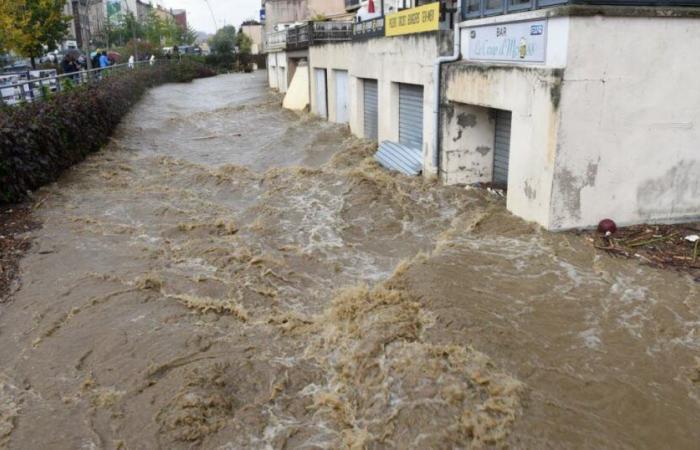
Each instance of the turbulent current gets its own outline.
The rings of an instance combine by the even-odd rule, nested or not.
[[[267,91],[264,75],[239,74],[156,88],[128,115],[107,147],[37,194],[36,214],[44,226],[33,232],[34,245],[22,262],[22,288],[0,310],[0,448],[213,449],[367,449],[530,448],[697,448],[700,441],[700,286],[688,277],[596,253],[583,235],[549,233],[509,215],[502,198],[480,191],[386,173],[372,161],[372,145],[352,138],[346,128],[280,109],[279,99]]]

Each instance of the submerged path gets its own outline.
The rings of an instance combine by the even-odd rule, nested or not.
[[[371,160],[371,146],[353,138],[342,127],[279,109],[279,100],[267,92],[263,74],[239,74],[153,89],[125,120],[109,146],[39,193],[41,229],[33,231],[34,245],[22,262],[22,288],[0,310],[0,448],[34,449],[117,448],[141,449],[214,448],[464,448],[487,445],[527,448],[697,448],[700,435],[700,291],[691,278],[595,253],[583,236],[547,233],[508,214],[502,200],[481,191],[444,186],[382,172]]]

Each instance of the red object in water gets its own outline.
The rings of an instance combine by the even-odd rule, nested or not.
[[[375,13],[375,7],[374,2],[373,0],[369,0],[368,8],[368,12],[371,13]]]
[[[598,232],[602,233],[606,235],[614,234],[617,230],[617,226],[615,222],[613,220],[609,219],[605,219],[601,221],[600,222],[598,226]]]

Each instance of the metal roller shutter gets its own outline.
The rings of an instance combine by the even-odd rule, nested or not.
[[[363,79],[364,103],[364,132],[365,138],[373,140],[378,140],[378,85],[376,80]]]
[[[422,149],[423,145],[423,86],[403,84],[399,84],[399,142],[408,147],[416,149]]]
[[[512,113],[508,111],[496,110],[495,143],[493,180],[494,184],[503,186],[507,188],[508,178],[509,163],[510,141]]]
[[[316,111],[319,116],[324,118],[328,118],[327,109],[327,94],[326,71],[325,69],[315,69],[316,87]]]

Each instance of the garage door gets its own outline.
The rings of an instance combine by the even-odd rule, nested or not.
[[[407,147],[415,149],[422,149],[423,145],[423,86],[404,84],[399,84],[399,142]]]
[[[494,161],[494,175],[493,180],[494,184],[507,188],[508,180],[509,158],[512,113],[508,111],[496,110],[496,125]]]
[[[364,105],[364,135],[366,139],[378,140],[378,86],[376,80],[363,79]]]
[[[327,110],[327,94],[326,71],[325,69],[315,69],[316,92],[315,95],[316,113],[321,117],[326,118],[328,117]]]
[[[335,115],[336,113],[335,121],[338,123],[349,123],[349,100],[348,71],[334,70],[335,80]]]
[[[278,67],[278,89],[283,93],[287,91],[286,74],[285,67],[279,66]]]

